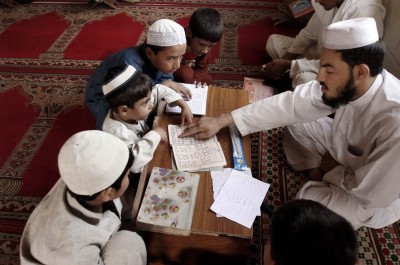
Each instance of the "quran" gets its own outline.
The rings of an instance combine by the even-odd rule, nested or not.
[[[198,140],[193,137],[186,137],[180,138],[179,135],[185,130],[186,126],[172,125],[168,125],[168,129],[169,141],[172,148],[173,159],[178,170],[187,171],[196,171],[218,167],[222,167],[226,165],[226,160],[220,144],[215,136],[206,140]]]
[[[199,174],[179,171],[158,167],[154,167],[150,176],[137,217],[136,224],[139,229],[156,232],[179,235],[190,235],[192,220],[194,210],[199,180]]]
[[[186,87],[190,90],[192,94],[192,98],[191,99],[186,101],[186,102],[189,106],[194,116],[195,115],[205,115],[206,113],[206,107],[208,90],[208,86],[201,86],[197,87],[194,84],[180,83]],[[172,107],[168,105],[166,107],[166,112],[169,113],[181,113],[181,108],[177,106],[176,107]]]

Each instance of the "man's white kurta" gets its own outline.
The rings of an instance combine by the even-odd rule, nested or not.
[[[400,156],[400,81],[385,70],[363,96],[336,110],[335,117],[331,122],[325,120],[334,110],[324,104],[321,98],[322,94],[319,82],[313,81],[296,88],[294,92],[287,92],[257,102],[232,112],[233,117],[240,132],[244,135],[254,132],[289,125],[290,133],[298,139],[303,139],[290,150],[285,150],[289,162],[298,163],[296,169],[305,170],[300,165],[315,164],[316,157],[319,162],[323,152],[328,151],[340,165],[334,168],[323,176],[323,182],[309,182],[299,191],[298,198],[305,198],[317,200],[342,215],[352,223],[355,228],[366,226],[377,228],[386,226],[400,219],[400,164],[398,160]],[[295,132],[306,132],[306,134],[297,137]]]

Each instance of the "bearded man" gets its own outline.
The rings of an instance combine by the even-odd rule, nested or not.
[[[285,126],[284,149],[288,162],[295,170],[307,172],[310,179],[301,189],[297,195],[297,199],[308,199],[320,202],[347,219],[356,229],[362,226],[381,228],[400,220],[400,189],[399,180],[400,164],[398,160],[400,153],[400,80],[383,69],[385,48],[383,43],[379,38],[375,20],[371,18],[358,18],[334,23],[326,28],[323,38],[324,47],[321,56],[321,66],[315,80],[299,86],[293,92],[289,91],[267,98],[220,116],[212,118],[205,117],[188,128],[181,136],[193,135],[198,138],[206,138],[212,136],[225,126],[236,125],[243,136],[255,132]]]

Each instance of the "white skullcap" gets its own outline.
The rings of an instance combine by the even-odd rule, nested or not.
[[[352,49],[361,47],[369,45],[379,40],[379,37],[375,20],[372,18],[356,18],[354,19],[346,20],[334,23],[328,26],[325,31],[322,39],[324,47],[330,49],[337,50]]]
[[[79,195],[92,195],[105,189],[111,186],[122,174],[127,165],[129,158],[129,151],[127,146],[118,138],[106,132],[94,130],[80,132],[75,134],[67,140],[60,150],[58,157],[58,164],[61,177],[71,191]]]
[[[140,72],[136,70],[136,68],[131,65],[126,65],[125,69],[106,84],[102,85],[103,94],[106,96],[117,90],[120,86],[124,85],[131,80],[137,75],[141,73]]]
[[[185,32],[183,27],[174,21],[167,19],[161,19],[154,22],[149,28],[147,35],[147,44],[165,47],[170,46],[181,45],[186,43],[186,37]]]

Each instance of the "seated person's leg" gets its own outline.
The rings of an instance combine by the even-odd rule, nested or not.
[[[291,45],[294,39],[294,38],[283,35],[277,34],[273,34],[268,37],[266,45],[266,50],[269,56],[274,60],[282,58],[283,56]]]
[[[106,245],[102,250],[101,254],[105,264],[109,264],[130,265],[132,264],[139,265],[143,264],[144,265],[147,263],[147,253],[145,244],[143,240],[137,233],[129,231],[123,230],[113,235],[110,239]]]
[[[310,179],[320,180],[322,176],[322,172],[320,170],[321,159],[323,154],[327,151],[326,147],[328,142],[329,142],[331,129],[332,119],[327,117],[313,122],[302,124],[295,124],[286,127],[283,142],[284,151],[289,165],[296,171],[308,171]]]

